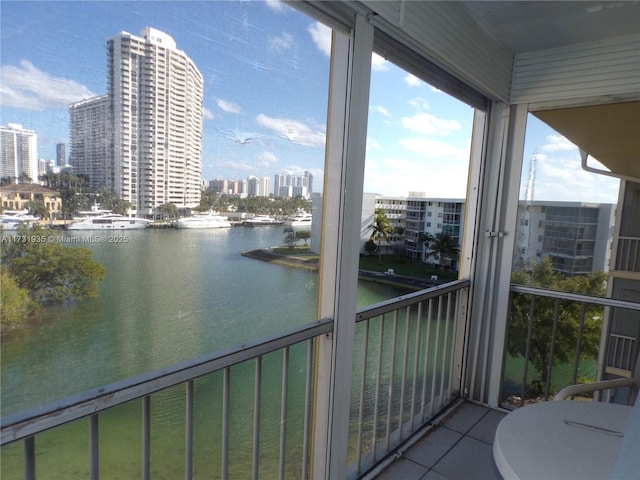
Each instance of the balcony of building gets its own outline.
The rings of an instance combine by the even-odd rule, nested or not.
[[[101,439],[112,427],[109,422],[113,412],[127,410],[130,421],[139,424],[139,435],[121,441],[137,449],[126,454],[140,461],[140,478],[153,478],[168,469],[190,479],[204,474],[194,467],[213,437],[221,441],[211,460],[214,478],[316,478],[314,442],[318,441],[314,410],[324,391],[315,379],[321,372],[316,362],[323,339],[335,334],[333,321],[323,321],[104,387],[3,419],[2,439],[5,462],[23,458],[24,478],[47,478],[47,456],[73,453],[87,458],[87,470],[80,474],[96,478],[113,474],[121,458],[101,449]],[[352,379],[346,405],[348,431],[344,451],[347,461],[340,478],[501,478],[495,469],[492,453],[493,436],[498,423],[509,411],[530,402],[546,401],[559,387],[551,367],[540,389],[532,395],[534,354],[522,362],[504,352],[503,371],[498,377],[498,397],[495,403],[477,401],[478,393],[465,378],[488,368],[485,357],[468,357],[470,335],[466,315],[471,283],[463,280],[359,309],[355,317],[355,342],[351,349]],[[583,360],[583,336],[595,327],[601,333],[601,352],[595,361],[598,377],[630,375],[639,339],[611,333],[605,322],[605,311],[639,313],[640,304],[512,285],[509,294],[510,324],[514,332],[522,328],[529,333],[520,339],[530,345],[550,330],[549,345],[556,345],[556,333],[567,328],[566,310],[580,311],[573,335],[576,343],[571,381],[575,383],[585,368],[594,368],[592,359]],[[160,425],[153,416],[155,405],[163,405],[163,416],[174,415],[179,428],[161,443],[153,434]],[[266,381],[279,383],[279,395],[264,396]],[[221,390],[214,404],[203,404],[211,387]],[[265,431],[275,434],[278,441],[265,443]],[[166,458],[153,452],[169,448],[172,453]],[[57,429],[64,430],[65,445],[58,442]],[[487,385],[477,384],[476,390],[485,390]],[[173,406],[165,408],[169,397]],[[549,366],[557,364],[551,356]]]
[[[608,6],[579,2],[361,2],[294,2],[294,6],[334,28],[323,218],[340,221],[324,221],[320,279],[317,322],[109,385],[2,419],[2,454],[18,464],[27,480],[46,475],[47,455],[84,455],[87,468],[77,476],[107,479],[124,457],[139,464],[139,478],[159,478],[167,471],[174,477],[253,478],[496,478],[491,450],[496,423],[509,411],[533,400],[546,401],[560,385],[555,384],[553,351],[541,381],[533,383],[532,340],[545,337],[552,351],[559,331],[569,328],[574,341],[571,382],[582,376],[584,331],[598,331],[599,352],[589,361],[596,379],[629,374],[638,351],[639,273],[638,186],[640,149],[636,137],[640,97],[637,17],[640,4],[633,2]],[[475,114],[459,280],[361,309],[355,308],[358,260],[371,55],[374,51],[395,60],[404,67],[474,106]],[[597,298],[510,284],[526,118],[531,111],[607,166],[605,173],[622,179],[607,298]],[[139,435],[122,439],[122,450],[102,451],[100,437],[110,430],[110,413],[126,408],[128,417],[139,426]],[[172,408],[162,414],[178,417],[182,429],[155,436],[154,406],[171,398]],[[76,439],[60,445],[55,434],[61,429],[72,429]],[[264,382],[278,383],[280,394],[264,397]],[[217,402],[203,404],[203,391],[215,390]],[[194,459],[205,457],[206,471],[196,471]],[[569,308],[575,320],[570,327],[562,313]],[[267,450],[263,442],[266,430],[274,437]],[[509,343],[519,331],[520,347]],[[513,363],[519,347],[526,353]]]

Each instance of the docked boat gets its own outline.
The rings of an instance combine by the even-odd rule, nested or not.
[[[312,221],[312,214],[304,212],[300,212],[291,217],[284,222],[286,226],[297,227],[311,227]]]
[[[214,213],[208,213],[206,214],[200,214],[189,217],[182,218],[172,223],[175,228],[184,229],[200,229],[223,228],[227,228],[233,226],[223,217]]]
[[[80,217],[73,220],[66,228],[70,230],[120,230],[143,229],[147,227],[153,221],[141,218],[131,217],[113,213],[101,213],[101,214],[84,217]]]
[[[0,227],[3,230],[17,230],[19,226],[24,225],[29,225],[40,220],[38,217],[27,214],[25,210],[25,212],[18,212],[6,213],[0,216]]]
[[[257,215],[244,221],[245,225],[252,226],[266,226],[279,225],[283,223],[283,222],[272,217],[268,215]]]

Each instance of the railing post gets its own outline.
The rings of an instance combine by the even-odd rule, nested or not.
[[[333,334],[320,337],[317,342],[315,398],[313,428],[312,479],[341,479],[346,477],[351,386],[359,253],[369,94],[373,40],[373,27],[365,17],[356,14],[355,25],[348,36],[334,30],[331,59],[330,87],[323,203],[322,246],[319,270],[319,289],[318,318],[330,318],[334,320]]]
[[[35,472],[35,438],[32,436],[24,439],[24,476],[25,480],[35,480],[36,477]]]
[[[89,418],[90,426],[90,439],[89,443],[90,447],[90,480],[98,480],[99,476],[99,414],[94,414]]]
[[[185,480],[192,480],[193,476],[193,422],[194,390],[194,381],[192,379],[186,383],[185,394]]]
[[[151,420],[151,400],[149,395],[145,395],[142,400],[142,476],[143,480],[150,480],[151,474],[151,448],[150,444],[151,442],[150,438]]]

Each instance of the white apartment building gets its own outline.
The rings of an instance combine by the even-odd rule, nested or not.
[[[268,197],[270,193],[270,180],[268,177],[258,178],[254,176],[249,176],[247,179],[247,192],[248,196],[261,196]]]
[[[267,197],[271,194],[270,180],[268,177],[264,177],[259,181],[260,185],[260,188],[263,196]]]
[[[304,175],[295,175],[287,173],[283,173],[274,175],[274,195],[277,197],[297,197],[299,196],[308,199],[312,196],[313,190],[313,175],[309,172],[305,170]]]
[[[191,59],[182,51],[177,49],[175,41],[167,34],[152,28],[144,28],[139,37],[123,31],[108,41],[108,92],[111,97],[113,116],[113,140],[114,188],[123,200],[129,201],[137,214],[152,214],[156,206],[166,203],[172,203],[179,207],[194,207],[199,204],[201,192],[203,77]]]
[[[132,214],[151,215],[156,207],[165,203],[173,203],[179,208],[196,207],[199,203],[201,194],[203,78],[193,61],[182,51],[177,49],[175,41],[167,34],[152,28],[144,28],[139,37],[123,31],[107,41],[108,73],[108,95],[73,104],[70,109],[72,134],[71,157],[75,172],[89,175],[92,183],[113,189],[120,198],[130,203]]]
[[[554,270],[567,275],[581,275],[600,271],[609,272],[612,248],[611,244],[615,220],[615,205],[608,204],[576,202],[536,201],[531,202],[519,201],[513,258],[513,270],[530,269],[533,262],[539,262],[544,256],[552,259]],[[408,257],[417,261],[431,262],[439,260],[428,256],[428,251],[424,244],[424,235],[436,236],[439,232],[448,232],[458,245],[462,247],[461,233],[465,216],[465,199],[428,198],[420,192],[409,192],[409,197],[396,197],[367,194],[363,197],[363,213],[361,243],[361,253],[364,253],[364,243],[369,239],[375,209],[380,208],[391,221],[395,229],[382,253],[399,252],[401,247]]]
[[[615,217],[615,205],[608,204],[573,202],[536,201],[520,201],[518,208],[518,218],[514,251],[513,265],[515,270],[523,270],[530,269],[533,262],[539,262],[542,257],[547,256],[552,259],[554,270],[569,275],[587,274],[598,271],[608,271],[611,253],[611,246]]]
[[[110,161],[113,141],[110,111],[110,95],[103,95],[74,103],[69,106],[71,146],[70,163],[73,167],[74,174],[88,175],[90,185],[94,188],[102,186],[114,191],[114,163]]]
[[[406,212],[407,208],[407,197],[382,196],[375,195],[375,209],[381,209],[392,224],[394,231],[388,234],[387,239],[380,246],[385,254],[387,251],[399,253],[405,249]],[[371,223],[373,225],[373,216]],[[369,233],[370,236],[372,230]]]
[[[408,257],[417,260],[427,261],[427,250],[422,239],[423,235],[431,235],[435,237],[439,232],[447,232],[460,248],[462,240],[461,233],[464,220],[465,204],[465,199],[429,198],[414,193],[407,198],[405,241]],[[437,262],[438,258],[429,260]]]
[[[19,180],[21,176],[26,175],[34,183],[38,181],[38,164],[37,135],[34,131],[25,129],[21,125],[17,124],[9,123],[7,127],[0,125],[0,178],[9,179],[15,183]]]

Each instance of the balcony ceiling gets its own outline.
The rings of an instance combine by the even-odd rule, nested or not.
[[[586,1],[464,1],[465,6],[490,35],[512,50],[515,54],[587,42],[594,42],[614,37],[632,35],[640,33],[640,2]]]
[[[527,52],[590,42],[597,42],[612,38],[640,34],[640,2],[581,1],[465,1],[465,6],[471,14],[491,36],[511,50],[515,55]],[[569,108],[564,108],[534,112],[536,116],[560,133],[616,174],[640,179],[640,101]]]
[[[535,116],[553,128],[616,174],[632,178],[640,182],[640,102],[628,102],[612,104],[548,110],[533,112]]]

